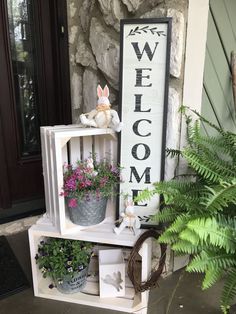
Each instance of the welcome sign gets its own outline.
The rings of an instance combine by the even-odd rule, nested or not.
[[[143,190],[147,188],[152,188],[152,184],[163,179],[164,173],[165,142],[166,130],[169,66],[170,48],[171,18],[157,19],[121,20],[120,85],[120,97],[121,119],[124,124],[120,137],[120,164],[124,168],[122,172],[123,182],[120,186],[121,195],[119,201],[120,212],[124,210],[124,199],[127,195],[133,199]],[[157,196],[148,201],[141,203],[135,203],[136,214],[140,217],[142,224],[149,223],[149,216],[156,212],[159,204],[159,197]]]

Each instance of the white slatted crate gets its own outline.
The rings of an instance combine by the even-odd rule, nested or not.
[[[135,293],[131,283],[127,276],[126,293],[124,297],[114,298],[100,298],[99,293],[99,283],[96,277],[88,279],[88,281],[83,291],[75,294],[61,294],[56,288],[52,289],[48,287],[51,281],[42,277],[41,271],[39,270],[35,260],[35,256],[37,252],[39,242],[49,237],[67,238],[77,240],[88,241],[102,244],[102,249],[105,249],[104,245],[109,245],[109,248],[116,246],[116,248],[121,248],[125,250],[124,258],[127,258],[130,250],[138,239],[128,232],[120,235],[119,237],[112,232],[111,224],[104,224],[103,228],[96,226],[92,230],[86,231],[84,230],[76,234],[64,235],[63,236],[51,225],[42,225],[38,224],[33,226],[29,230],[29,238],[31,259],[34,291],[35,296],[51,299],[104,308],[130,313],[147,314],[147,309],[149,292]],[[140,251],[141,260],[140,275],[142,281],[146,281],[149,277],[151,269],[151,240],[149,239],[144,242]]]
[[[74,164],[79,160],[86,160],[92,153],[96,154],[98,160],[107,159],[111,164],[117,162],[117,137],[114,131],[110,129],[82,128],[76,125],[71,125],[67,126],[41,127],[41,132],[42,154],[44,179],[46,206],[46,215],[48,219],[41,220],[41,223],[51,223],[63,234],[76,232],[84,228],[74,224],[70,220],[66,209],[64,196],[60,196],[63,184],[63,165],[69,163]],[[115,220],[115,201],[109,199],[106,212],[106,220],[111,222]]]

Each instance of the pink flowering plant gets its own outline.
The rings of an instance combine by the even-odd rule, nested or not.
[[[91,196],[99,199],[101,197],[110,197],[116,193],[115,187],[119,184],[120,180],[120,167],[111,165],[107,160],[103,160],[99,162],[95,159],[89,158],[85,161],[78,161],[75,167],[69,164],[64,166],[64,179],[63,190],[61,195],[68,198],[68,206],[72,208],[76,207],[78,201],[85,198],[89,200]]]

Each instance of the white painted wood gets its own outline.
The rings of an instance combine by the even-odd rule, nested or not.
[[[140,252],[139,252],[142,258],[142,271],[141,276],[142,282],[144,282],[148,280],[151,272],[152,251],[152,241],[149,237],[143,244],[141,248]],[[147,305],[149,296],[149,291],[146,291],[141,294],[142,303]]]
[[[122,173],[124,180],[121,185],[120,208],[124,208],[124,201],[127,194],[134,199],[138,192],[147,188],[152,188],[152,184],[161,180],[161,169],[163,165],[163,141],[164,125],[165,121],[164,116],[166,112],[165,108],[168,101],[166,91],[168,87],[166,84],[166,71],[169,60],[169,45],[167,45],[169,37],[169,26],[168,22],[161,23],[153,19],[149,22],[140,20],[133,23],[121,24],[123,46],[122,57],[122,79],[121,83],[122,115],[121,119],[124,124],[121,134],[120,161],[123,168]],[[157,208],[159,203],[159,196],[157,195],[144,202],[135,204],[135,214],[142,217],[152,215],[157,212]],[[155,30],[154,35],[151,30]],[[160,32],[157,36],[156,32]]]
[[[114,236],[111,232],[112,225],[105,231],[104,225],[100,226],[103,231],[99,231],[97,227],[96,232],[89,231],[84,233],[82,232],[67,236],[63,236],[51,225],[42,225],[38,224],[31,227],[29,231],[30,253],[31,259],[33,280],[33,284],[35,296],[62,301],[80,304],[126,312],[127,313],[146,313],[142,312],[147,306],[147,298],[145,299],[146,303],[144,304],[144,297],[140,296],[144,294],[138,293],[132,297],[132,288],[126,288],[126,294],[124,297],[116,298],[101,298],[96,295],[92,295],[80,292],[75,294],[63,294],[54,289],[49,289],[50,280],[42,278],[42,274],[39,270],[35,260],[35,256],[37,252],[39,242],[47,237],[54,237],[75,239],[87,241],[91,241],[97,243],[103,243],[104,239],[106,244],[114,244],[110,237]],[[130,235],[123,235],[116,244],[121,246],[132,247],[136,241],[136,239],[131,241]],[[146,241],[141,251],[143,269],[147,264],[143,259],[149,256],[149,251],[151,251],[150,242]],[[96,280],[90,280],[86,289],[87,293],[98,290],[97,287],[98,284]],[[142,276],[148,273],[148,270],[144,271],[142,269]]]
[[[40,241],[47,237],[53,237],[82,240],[107,245],[127,247],[133,247],[138,238],[128,230],[118,236],[113,231],[115,215],[115,203],[113,199],[108,202],[107,214],[105,221],[99,225],[87,227],[80,227],[73,224],[66,216],[64,197],[60,196],[61,189],[63,185],[63,163],[68,161],[68,153],[71,157],[71,161],[75,161],[76,156],[80,150],[80,141],[83,141],[83,154],[85,158],[92,149],[94,144],[94,151],[98,151],[100,156],[105,157],[112,161],[116,162],[117,142],[117,138],[113,130],[107,129],[88,129],[80,128],[77,126],[72,125],[68,126],[45,127],[41,129],[42,142],[43,164],[45,180],[45,189],[47,189],[47,214],[29,229],[29,238],[34,290],[35,295],[40,297],[93,306],[121,311],[128,313],[144,313],[147,306],[148,294],[147,292],[135,294],[130,280],[126,278],[127,285],[125,296],[120,298],[107,298],[103,299],[96,295],[87,294],[98,291],[98,283],[95,279],[88,282],[87,288],[87,293],[80,293],[68,295],[62,294],[55,289],[49,289],[48,286],[50,282],[44,279],[35,262],[35,255]],[[145,280],[149,271],[149,262],[143,259],[149,258],[151,249],[149,244],[145,242],[141,251],[143,267],[148,269],[142,270],[142,279]],[[129,252],[124,250],[126,258]],[[71,145],[66,146],[69,140]]]
[[[56,220],[56,226],[59,226],[59,230],[63,235],[65,228],[65,205],[64,196],[61,196],[62,189],[63,185],[63,157],[62,153],[61,140],[60,138],[55,138],[55,136],[52,140],[53,160],[55,166],[55,170],[53,174],[54,176],[54,180],[55,202],[55,206],[57,211]]]
[[[188,14],[187,35],[186,43],[185,62],[184,78],[183,95],[183,104],[192,108],[201,113],[202,92],[203,84],[203,80],[205,57],[207,34],[208,21],[209,5],[209,0],[189,0]],[[181,147],[185,146],[185,141],[186,137],[185,128],[182,128],[181,133]],[[201,16],[201,23],[199,23],[199,16]]]
[[[48,198],[47,212],[53,224],[63,233],[77,232],[83,228],[72,223],[69,218],[66,210],[64,197],[59,195],[62,191],[63,181],[63,164],[68,162],[68,155],[70,156],[72,163],[76,162],[79,159],[80,155],[85,159],[89,157],[91,152],[98,150],[100,156],[104,157],[106,154],[106,150],[112,148],[113,152],[117,150],[117,141],[116,134],[110,129],[89,129],[79,128],[71,124],[69,127],[65,126],[49,127],[46,131],[45,139],[43,143],[44,147],[42,150],[45,153],[43,158],[48,162],[45,167]],[[114,199],[108,202],[106,217],[107,221],[114,221],[116,208]],[[83,150],[81,154],[81,141],[83,144]]]
[[[32,230],[37,234],[44,234],[44,236],[58,237],[63,238],[88,241],[98,243],[131,247],[134,245],[138,238],[138,236],[134,236],[133,233],[127,230],[118,236],[113,232],[114,223],[105,223],[98,225],[89,227],[85,229],[78,231],[68,233],[62,235],[57,228],[52,225],[46,223],[43,225],[37,224],[32,227]]]
[[[93,137],[94,145],[94,149],[93,153],[95,153],[96,157],[96,158],[98,161],[104,159],[105,157],[105,149],[104,145],[105,141],[105,136],[101,137],[102,136],[97,137],[99,136],[95,136]]]
[[[85,160],[90,157],[93,151],[93,141],[92,136],[87,136],[83,137],[83,155],[82,153],[83,160]]]
[[[74,165],[79,160],[81,160],[81,138],[79,137],[75,138],[71,138],[70,141],[70,163]]]
[[[125,296],[126,293],[125,288],[125,265],[124,260],[123,253],[121,249],[109,249],[105,250],[99,250],[99,288],[101,298],[110,297],[118,297]]]
[[[40,129],[41,141],[42,161],[43,167],[44,187],[45,195],[46,213],[50,219],[53,215],[52,211],[53,211],[51,200],[50,180],[49,175],[50,177],[50,175],[49,154],[47,142],[47,131],[48,127],[41,127]]]
[[[52,221],[54,225],[55,223],[55,218],[57,214],[56,210],[55,209],[55,203],[54,199],[55,199],[54,191],[53,186],[54,188],[54,179],[52,175],[54,171],[54,165],[52,160],[51,143],[51,133],[52,131],[61,130],[64,128],[68,129],[72,127],[71,125],[69,126],[65,126],[41,127],[41,138],[42,160],[43,165],[44,181],[45,199],[46,203],[46,213],[50,218]]]

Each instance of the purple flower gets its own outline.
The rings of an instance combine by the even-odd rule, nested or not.
[[[68,205],[69,207],[74,208],[77,206],[77,200],[73,198],[69,200]]]
[[[65,183],[65,189],[73,191],[76,190],[76,180],[72,177],[68,179]]]

